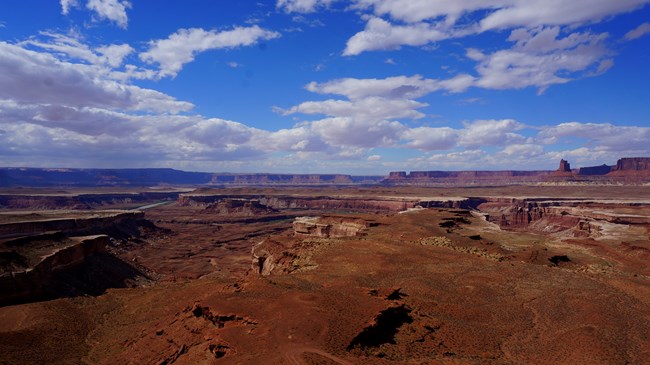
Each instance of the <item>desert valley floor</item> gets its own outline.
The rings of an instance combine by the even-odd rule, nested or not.
[[[481,188],[370,187],[186,189],[182,190],[112,189],[9,189],[0,198],[0,364],[621,364],[650,364],[650,191],[648,186],[586,186],[520,186]]]

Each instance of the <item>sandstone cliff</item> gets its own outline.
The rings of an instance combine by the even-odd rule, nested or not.
[[[84,294],[99,295],[108,287],[125,287],[139,278],[146,280],[146,276],[131,265],[110,254],[107,250],[110,241],[119,242],[139,237],[142,231],[153,228],[153,224],[144,219],[143,213],[135,211],[78,212],[55,213],[51,212],[3,214],[0,226],[0,305]]]
[[[310,236],[326,238],[347,237],[359,236],[364,235],[369,226],[368,222],[361,219],[357,219],[338,217],[297,217],[293,223],[294,234],[298,236]]]

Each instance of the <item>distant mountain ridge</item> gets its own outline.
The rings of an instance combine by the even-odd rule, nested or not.
[[[281,186],[326,185],[380,184],[395,185],[505,185],[547,182],[571,182],[634,183],[650,181],[650,158],[646,157],[619,158],[616,165],[610,166],[606,165],[587,167],[572,170],[569,163],[564,160],[560,161],[560,167],[556,170],[447,171],[413,171],[408,174],[404,171],[390,172],[388,176],[357,176],[341,174],[283,174],[261,173],[224,173],[190,172],[166,168],[98,169],[54,168],[18,168],[14,167],[0,168],[0,187],[47,187],[64,186],[77,187],[110,186],[177,186],[181,185],[230,186]]]
[[[190,172],[166,168],[103,169],[49,168],[11,168],[0,168],[0,187],[42,187],[65,186],[90,187],[95,186],[139,186],[172,185],[287,185],[355,184],[374,183],[381,181],[385,176],[355,176],[339,174],[247,174],[225,173]]]

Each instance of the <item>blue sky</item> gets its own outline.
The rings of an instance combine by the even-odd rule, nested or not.
[[[168,167],[196,171],[241,172],[385,174],[393,170],[553,169],[563,157],[577,167],[616,162],[619,157],[650,156],[650,0],[312,0],[226,1],[24,0],[0,3],[0,166],[71,167]]]

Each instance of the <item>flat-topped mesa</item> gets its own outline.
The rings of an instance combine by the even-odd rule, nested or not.
[[[337,184],[353,184],[354,182],[350,175],[334,174],[240,174],[224,175],[214,174],[211,183],[216,184],[251,185],[284,185]]]
[[[393,180],[396,179],[406,179],[407,177],[407,173],[404,171],[397,171],[393,172],[390,172],[388,178],[389,179]]]
[[[616,166],[614,170],[617,171],[650,171],[650,158],[644,157],[635,157],[633,158],[622,158],[618,160]]]
[[[499,171],[411,171],[408,175],[404,172],[392,172],[383,182],[387,184],[405,185],[506,185],[522,183],[534,183],[543,181],[545,177],[550,175],[552,171],[530,171],[503,170]]]
[[[578,175],[584,176],[601,175],[605,175],[611,172],[613,168],[613,166],[608,166],[610,165],[602,164],[604,165],[597,166],[585,167],[581,167],[579,170]]]
[[[628,183],[640,183],[650,181],[650,158],[636,157],[634,158],[623,158],[618,160],[616,165],[613,169],[607,176],[616,179],[616,178],[621,179]]]

